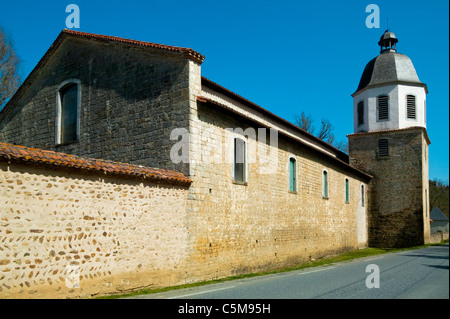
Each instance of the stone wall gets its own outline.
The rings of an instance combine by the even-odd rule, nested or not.
[[[143,181],[110,175],[89,174],[83,171],[52,170],[45,167],[25,165],[16,163],[0,162],[0,298],[74,298],[125,291],[142,287],[160,287],[185,283],[186,267],[190,251],[186,209],[187,186],[178,186],[162,182]],[[74,286],[79,280],[79,288]]]
[[[349,135],[350,164],[363,170],[374,176],[370,184],[369,199],[369,246],[378,247],[401,247],[419,245],[429,242],[429,221],[428,162],[426,156],[428,145],[425,128],[410,128],[397,130],[366,133],[360,133]],[[378,156],[378,139],[388,139],[389,147],[389,156]]]
[[[171,130],[177,127],[188,127],[189,99],[189,60],[176,55],[162,54],[160,49],[143,48],[118,42],[113,45],[92,40],[77,38],[67,38],[37,70],[30,85],[22,90],[23,94],[8,107],[8,112],[3,111],[0,117],[0,141],[94,158],[100,158],[161,168],[172,169],[188,173],[187,163],[174,163],[169,159],[170,149],[173,143],[170,139]],[[79,80],[81,85],[80,136],[78,142],[59,146],[55,145],[55,123],[56,103],[58,87],[65,81],[71,79]]]
[[[249,160],[248,169],[248,181],[246,185],[232,183],[232,164],[227,159],[232,151],[233,134],[226,128],[254,128],[258,132],[258,126],[233,113],[228,113],[212,104],[198,103],[198,108],[191,113],[191,143],[191,178],[193,182],[189,191],[188,200],[189,227],[192,233],[193,255],[191,268],[193,273],[201,274],[206,279],[210,279],[282,267],[294,266],[306,261],[367,246],[367,233],[365,219],[365,207],[362,207],[360,187],[364,179],[348,166],[296,141],[282,135],[278,136],[278,148],[270,146],[268,130],[265,143],[246,137]],[[289,159],[292,155],[297,161],[297,192],[289,192]],[[324,199],[322,195],[322,171],[327,169],[329,177],[329,199]],[[350,202],[345,202],[345,178],[349,178],[350,192]],[[267,162],[257,150],[268,153],[272,147],[274,156]],[[364,234],[359,239],[357,234]]]

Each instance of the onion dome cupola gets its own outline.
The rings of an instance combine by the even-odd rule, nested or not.
[[[380,54],[368,62],[363,72],[356,92],[352,94],[354,102],[354,132],[365,132],[392,129],[404,128],[412,126],[419,126],[426,127],[425,109],[427,86],[420,81],[410,57],[397,52],[398,39],[393,32],[386,30],[379,40]]]

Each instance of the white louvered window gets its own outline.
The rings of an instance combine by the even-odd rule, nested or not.
[[[407,119],[416,119],[416,99],[414,95],[407,95],[406,97],[407,115]]]
[[[362,101],[360,101],[357,106],[357,114],[358,126],[359,126],[364,124],[364,102]]]
[[[377,117],[378,121],[382,121],[389,120],[389,97],[387,96],[379,96],[377,99]]]

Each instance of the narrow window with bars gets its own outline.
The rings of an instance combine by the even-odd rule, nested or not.
[[[416,119],[416,99],[414,95],[407,95],[406,97],[407,115],[407,119]]]
[[[358,126],[363,125],[364,123],[364,101],[360,101],[357,106],[357,114]]]
[[[377,99],[377,117],[379,121],[389,120],[389,97],[387,96],[379,96]]]
[[[389,149],[388,140],[386,139],[382,139],[378,140],[378,156],[388,156],[389,154]]]

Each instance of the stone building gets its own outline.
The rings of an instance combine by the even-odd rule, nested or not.
[[[350,156],[241,96],[202,76],[200,69],[205,56],[189,49],[68,30],[64,29],[0,114],[0,140],[5,162],[18,158],[21,165],[40,165],[53,174],[70,167],[72,155],[79,162],[104,161],[113,167],[132,166],[131,172],[142,167],[184,180],[183,189],[164,194],[156,184],[131,190],[140,194],[148,187],[158,194],[158,204],[177,206],[177,214],[167,225],[159,214],[171,214],[166,210],[147,210],[128,202],[113,208],[121,215],[123,210],[144,225],[153,225],[139,236],[139,245],[147,241],[152,248],[151,254],[162,266],[158,253],[168,257],[167,268],[119,267],[97,275],[108,283],[126,278],[130,289],[145,286],[167,286],[289,266],[328,255],[374,245],[410,245],[426,240],[426,227],[420,213],[425,214],[427,169],[425,158],[429,142],[425,129],[424,108],[416,104],[416,122],[398,120],[383,126],[373,119],[373,99],[380,94],[377,90],[387,87],[400,102],[404,86],[412,88],[407,93],[415,96],[418,104],[426,87],[417,80],[375,81],[379,63],[384,68],[397,67],[393,60],[375,62],[364,75],[355,97],[357,112],[360,100],[365,102],[363,120],[349,137]],[[26,211],[27,216],[42,216],[53,198],[34,184],[30,186],[43,201],[38,205],[20,204],[12,188],[6,194],[8,204],[1,207],[1,216]],[[121,192],[122,187],[111,188],[89,177],[87,185],[100,183],[95,189],[107,189],[99,198],[111,198],[111,192]],[[182,254],[161,242],[160,229],[173,236],[177,246],[183,248]],[[135,236],[125,239],[123,226],[112,219],[111,235],[116,228],[127,248]],[[89,165],[62,179],[70,184],[82,179]],[[46,219],[42,232],[67,232],[58,222],[53,224]],[[388,140],[389,155],[380,160],[378,140]],[[42,152],[51,152],[52,157],[64,159],[61,165],[49,166]],[[392,204],[386,204],[380,200],[387,185],[391,186]],[[23,175],[7,173],[14,168],[6,167],[4,179],[12,184]],[[94,205],[95,199],[81,190],[84,205]],[[390,114],[402,114],[397,102],[390,102]],[[140,253],[130,249],[122,252],[137,261]],[[49,179],[33,169],[34,181]],[[15,236],[19,230],[9,224],[7,236]],[[406,185],[393,182],[392,174],[405,179]],[[55,256],[47,256],[44,264],[53,266]],[[410,161],[395,162],[398,156],[412,156]],[[389,240],[379,239],[386,230],[390,233]],[[10,278],[9,286],[24,285]],[[15,250],[5,261],[21,253]],[[403,60],[404,69],[412,66]],[[115,170],[104,168],[105,175]],[[131,174],[125,168],[124,179]],[[53,251],[47,245],[41,251]],[[417,186],[425,193],[419,196]],[[128,259],[123,255],[118,264]],[[143,265],[153,265],[151,259]],[[358,120],[362,113],[354,113]],[[0,237],[6,233],[0,228]]]
[[[366,65],[356,92],[352,94],[354,105],[354,133],[348,135],[350,164],[374,176],[369,187],[370,204],[368,209],[369,223],[369,246],[398,247],[418,245],[429,242],[430,227],[429,220],[429,200],[428,149],[430,142],[426,129],[426,102],[427,86],[420,81],[411,60],[404,54],[397,53],[396,48],[397,39],[393,32],[386,31],[378,43],[381,49],[380,54]]]

